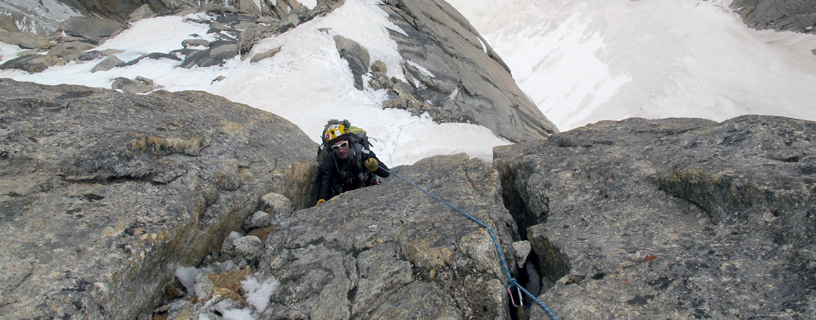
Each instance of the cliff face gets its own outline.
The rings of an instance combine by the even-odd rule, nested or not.
[[[547,141],[522,144],[497,149],[495,165],[502,174],[505,199],[535,250],[548,291],[540,297],[562,317],[575,319],[633,317],[656,318],[679,317],[715,318],[772,317],[808,318],[816,309],[813,303],[816,292],[816,246],[812,240],[816,233],[816,203],[813,196],[816,185],[816,123],[780,117],[746,116],[719,123],[699,119],[631,120],[598,123],[557,135]]]

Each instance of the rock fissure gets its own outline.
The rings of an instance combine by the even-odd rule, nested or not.
[[[109,185],[129,182],[146,183],[160,185],[166,183],[157,183],[153,181],[152,175],[141,176],[121,175],[112,175],[99,177],[99,176],[88,177],[74,176],[67,176],[63,175],[61,177],[64,182],[76,184],[88,184]]]
[[[485,197],[487,196],[478,184],[480,183],[470,176],[469,171],[468,171],[465,163],[463,163],[462,166],[463,171],[466,178],[473,190],[477,191],[481,197]]]

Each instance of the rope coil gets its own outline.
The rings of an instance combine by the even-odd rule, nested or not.
[[[424,189],[418,186],[412,182],[380,166],[380,168],[421,191],[447,206],[483,227],[486,228],[491,237],[501,262],[504,272],[508,279],[508,289],[514,287],[519,289],[530,298],[546,312],[553,320],[557,320],[557,317],[539,300],[532,294],[520,285],[515,278],[512,277],[503,254],[500,248],[498,241],[491,228],[483,222],[455,207],[446,201]]]

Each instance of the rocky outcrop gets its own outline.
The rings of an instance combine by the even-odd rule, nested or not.
[[[730,7],[736,9],[746,24],[750,27],[762,30],[765,29],[772,29],[781,31],[785,30],[790,31],[816,34],[816,1],[812,0],[736,0],[731,3]]]
[[[148,9],[156,13],[163,13],[184,6],[184,1],[174,0],[58,0],[87,15],[93,15],[120,22],[125,22],[134,11],[146,5]]]
[[[55,56],[31,54],[32,55],[24,55],[10,60],[0,65],[0,69],[16,69],[25,71],[31,73],[41,72],[51,66],[62,64],[64,64],[63,60]]]
[[[72,17],[60,23],[60,27],[57,31],[63,32],[69,36],[81,38],[81,41],[86,41],[92,44],[99,44],[106,39],[114,36],[124,29],[126,26],[113,20],[89,17]]]
[[[312,183],[315,178],[314,143],[294,125],[279,117],[202,92],[154,92],[148,95],[130,95],[107,90],[76,86],[47,86],[0,79],[0,222],[2,279],[0,287],[0,319],[61,318],[134,318],[140,314],[148,314],[161,302],[177,268],[196,265],[232,231],[240,229],[246,218],[263,208],[259,199],[273,191],[287,197],[297,209],[313,203]]]
[[[399,27],[405,34],[391,30],[391,36],[397,43],[403,60],[411,62],[403,64],[403,71],[412,90],[410,94],[418,101],[423,101],[420,106],[422,112],[428,112],[436,122],[474,123],[489,128],[497,135],[514,142],[544,138],[556,132],[557,128],[553,125],[516,85],[506,65],[462,15],[444,1],[429,0],[413,1],[389,0],[380,5],[389,15],[389,20]],[[413,100],[408,97],[396,105],[404,105]]]
[[[40,72],[54,65],[62,65],[69,61],[76,60],[85,61],[95,59],[97,56],[89,56],[93,52],[87,52],[124,29],[124,25],[115,21],[99,18],[79,17],[75,16],[63,21],[58,29],[59,35],[54,37],[50,40],[30,32],[10,32],[0,31],[0,41],[26,48],[37,50],[10,60],[0,65],[0,69],[18,69],[33,73]]]
[[[280,284],[271,297],[269,306],[258,319],[348,319],[352,318],[429,319],[508,319],[506,281],[495,247],[486,229],[397,178],[393,178],[380,185],[345,193],[313,208],[297,212],[290,218],[280,220],[279,227],[266,241],[267,248],[258,265],[261,277],[277,279]],[[499,239],[504,255],[513,257],[512,240],[518,238],[513,220],[502,204],[498,176],[484,161],[461,155],[432,157],[400,169],[398,174],[442,198],[450,200],[451,204],[489,225]],[[515,264],[512,258],[508,262],[514,271]]]
[[[232,232],[199,266],[176,269],[176,280],[168,285],[166,304],[154,308],[154,316],[169,319],[230,318],[230,314],[249,314],[258,319],[354,318],[509,319],[506,277],[491,237],[484,228],[397,178],[392,178],[377,186],[346,193],[317,207],[293,212],[287,198],[274,193],[263,196],[261,209],[245,220],[241,232]],[[528,242],[511,242],[518,237],[510,214],[502,207],[498,176],[485,162],[459,155],[428,158],[412,166],[395,169],[403,177],[413,181],[441,197],[453,199],[452,204],[492,227],[514,275],[517,263],[524,263],[531,249]]]
[[[8,31],[0,30],[0,42],[18,46],[23,49],[36,50],[46,50],[54,46],[55,44],[44,37],[31,32]]]
[[[639,318],[807,318],[816,313],[816,213],[814,194],[816,182],[816,122],[766,116],[745,116],[719,123],[701,119],[629,120],[593,124],[556,135],[546,141],[497,148],[495,165],[502,176],[505,199],[533,247],[547,291],[539,297],[560,317],[572,319]],[[534,308],[533,317],[546,318],[545,314]]]
[[[346,60],[352,72],[354,80],[354,87],[359,90],[364,90],[364,85],[362,75],[369,73],[369,66],[371,63],[368,51],[358,43],[354,41],[338,35],[333,37],[340,57]]]
[[[188,9],[178,13],[183,14],[199,11],[204,11],[213,18],[194,21],[211,26],[208,33],[213,34],[217,40],[212,42],[194,37],[182,42],[184,49],[168,52],[159,52],[149,53],[128,62],[111,64],[109,61],[97,70],[108,70],[115,67],[123,67],[135,64],[144,59],[171,59],[181,61],[179,66],[184,68],[217,66],[223,66],[226,60],[234,58],[240,54],[244,55],[261,39],[283,33],[320,14],[324,14],[340,5],[334,0],[320,1],[320,9],[311,10],[302,5],[290,10],[280,18],[245,13],[238,9],[211,4],[203,5],[177,4]],[[51,66],[64,64],[69,61],[78,60],[84,55],[90,52],[100,53],[92,49],[124,29],[126,25],[109,19],[82,17],[73,17],[61,23],[59,31],[65,35],[54,36],[51,41],[27,32],[5,32],[0,29],[0,41],[36,49],[47,54],[28,57],[20,57],[4,63],[0,68],[5,69],[20,69],[33,73],[40,72]],[[275,55],[267,52],[251,57],[255,61]],[[109,56],[112,52],[101,52],[102,56]],[[150,14],[136,12],[137,16]],[[140,12],[150,9],[141,7]]]
[[[135,79],[119,78],[115,79],[112,84],[112,89],[117,89],[130,94],[147,93],[161,88],[161,86],[154,85],[153,80],[139,76]]]

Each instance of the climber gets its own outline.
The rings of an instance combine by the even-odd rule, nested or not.
[[[348,191],[377,184],[375,176],[384,177],[389,177],[388,169],[369,148],[370,144],[365,132],[361,129],[351,126],[347,120],[342,121],[330,120],[323,133],[324,148],[331,148],[329,152],[322,156],[318,155],[318,160],[320,164],[321,176],[319,180],[319,189],[317,205],[321,204],[335,195]]]

